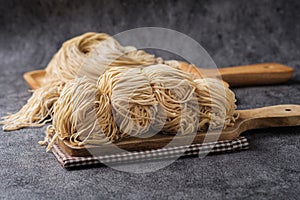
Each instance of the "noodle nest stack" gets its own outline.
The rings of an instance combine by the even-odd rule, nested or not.
[[[196,132],[204,132],[210,129],[223,129],[234,124],[237,117],[234,93],[223,85],[222,81],[214,79],[195,78],[194,76],[179,69],[178,61],[167,61],[131,46],[123,46],[110,36],[103,33],[87,33],[66,41],[53,57],[46,68],[44,83],[40,88],[34,91],[31,97],[19,112],[6,116],[2,122],[4,130],[14,130],[29,126],[33,127],[42,126],[46,123],[52,121],[52,126],[48,127],[48,131],[55,134],[51,143],[57,138],[70,140],[74,145],[93,144],[117,142],[127,137],[152,135],[161,132],[177,135],[187,135]]]
[[[132,68],[122,67],[113,67],[100,76],[96,84],[95,84],[85,77],[81,77],[68,82],[54,106],[53,129],[61,139],[69,139],[75,145],[81,145],[87,143],[117,142],[124,138],[131,136],[139,136],[144,134],[155,133],[160,131],[169,134],[178,134],[182,135],[191,134],[198,131],[203,132],[209,129],[223,129],[234,124],[237,117],[235,109],[235,97],[233,92],[222,84],[222,82],[214,79],[199,79],[193,80],[190,74],[181,71],[164,64],[157,64],[148,66]]]

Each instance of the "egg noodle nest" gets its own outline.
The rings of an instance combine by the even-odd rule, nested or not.
[[[163,132],[167,134],[174,134],[187,135],[196,131],[204,133],[208,129],[224,129],[229,126],[233,126],[238,116],[236,111],[235,96],[231,90],[224,86],[221,80],[206,78],[197,78],[179,68],[179,61],[167,61],[131,46],[122,46],[112,37],[103,33],[86,33],[65,42],[46,67],[46,74],[42,86],[34,91],[27,103],[17,113],[6,116],[1,122],[5,131],[15,130],[25,127],[39,127],[49,122],[53,122],[48,128],[48,132],[56,132],[52,142],[57,138],[69,140],[73,145],[95,144],[117,142],[126,137],[143,135],[155,132]]]

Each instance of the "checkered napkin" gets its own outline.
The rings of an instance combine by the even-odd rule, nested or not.
[[[248,149],[249,144],[244,136],[230,141],[229,140],[213,142],[201,144],[195,144],[184,146],[171,147],[159,149],[143,151],[130,152],[118,154],[114,154],[101,156],[93,156],[79,157],[71,156],[56,144],[55,143],[52,149],[52,152],[63,167],[68,168],[87,166],[93,165],[114,164],[134,163],[151,161],[169,159],[181,157],[194,156],[205,155],[205,154],[229,152],[240,150]]]

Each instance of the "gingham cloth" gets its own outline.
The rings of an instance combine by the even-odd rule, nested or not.
[[[181,146],[165,148],[152,150],[142,151],[130,152],[119,154],[114,154],[102,156],[95,156],[79,157],[71,156],[62,149],[56,144],[53,145],[52,151],[55,156],[62,166],[66,168],[80,167],[85,166],[96,165],[111,164],[120,164],[142,162],[169,159],[181,157],[193,156],[197,156],[207,154],[230,152],[241,150],[248,149],[249,143],[245,137],[240,137],[231,141],[227,140],[201,144],[194,144],[186,146]]]

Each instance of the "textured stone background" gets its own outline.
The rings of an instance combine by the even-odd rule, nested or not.
[[[169,28],[185,33],[202,44],[211,55],[219,67],[272,61],[292,66],[297,71],[292,80],[283,85],[234,89],[239,100],[239,109],[249,108],[288,103],[300,104],[300,57],[300,1],[245,0],[183,1],[84,1],[75,0],[39,1],[34,0],[8,1],[1,0],[0,9],[0,66],[2,74],[0,78],[0,116],[4,115],[8,112],[16,112],[29,98],[28,88],[22,78],[24,72],[45,67],[53,54],[66,39],[88,31],[105,32],[111,34],[142,26],[155,26]],[[251,144],[249,151],[211,156],[204,159],[180,159],[173,164],[154,173],[142,174],[132,174],[116,171],[106,167],[71,171],[63,169],[51,154],[45,153],[45,149],[36,143],[43,138],[43,128],[30,128],[12,132],[0,132],[0,198],[13,199],[60,199],[71,198],[106,199],[119,198],[126,199],[141,198],[145,199],[158,198],[182,199],[189,198],[238,199],[242,198],[255,199],[259,198],[264,199],[298,199],[300,194],[299,174],[300,156],[300,127],[248,131],[246,134]]]

